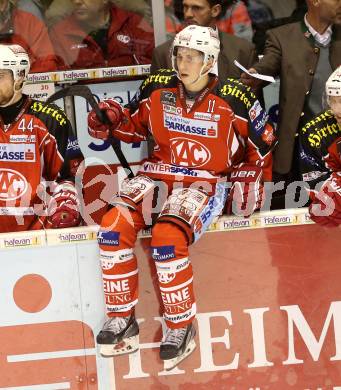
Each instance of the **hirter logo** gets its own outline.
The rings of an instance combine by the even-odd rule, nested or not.
[[[186,167],[190,167],[194,168],[203,166],[210,160],[211,154],[209,150],[201,143],[197,141],[191,140],[184,138],[175,138],[171,140],[172,163],[178,165]]]
[[[0,169],[0,200],[5,201],[10,201],[15,200],[21,197],[27,191],[28,185],[26,178],[20,173],[16,171],[9,169]]]

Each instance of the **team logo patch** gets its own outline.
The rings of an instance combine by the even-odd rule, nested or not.
[[[197,141],[191,140],[186,139],[188,138],[173,138],[170,142],[172,164],[180,165],[181,166],[194,168],[203,166],[210,161],[211,155],[210,151],[201,143]]]
[[[130,37],[128,35],[118,34],[116,38],[117,38],[117,40],[125,44],[128,44],[130,41]]]
[[[36,161],[35,147],[29,144],[15,144],[17,145],[10,144],[6,144],[2,143],[4,144],[0,144],[0,161],[13,162],[32,162]]]
[[[262,134],[261,135],[262,140],[268,145],[272,145],[276,138],[273,132],[273,128],[271,127],[269,128],[265,128]]]
[[[175,115],[167,113],[164,113],[164,125],[169,131],[173,131],[186,134],[191,134],[203,137],[216,138],[218,130],[217,123],[213,121],[201,120],[197,120],[189,118],[182,117],[181,115]]]
[[[168,105],[175,106],[176,104],[176,95],[174,92],[168,91],[161,91],[161,103]]]
[[[258,100],[252,105],[252,106],[249,111],[249,116],[251,121],[251,125],[252,127],[258,135],[261,135],[263,131],[268,118],[266,111],[262,108]]]
[[[175,246],[153,246],[155,247],[151,247],[151,255],[154,260],[159,261],[163,261],[175,258]]]
[[[120,234],[119,232],[109,232],[99,231],[98,235],[97,236],[98,243],[101,245],[116,246],[120,245],[119,244],[119,240]]]
[[[10,201],[15,200],[23,196],[26,192],[28,188],[28,183],[25,177],[20,173],[14,170],[8,169],[0,169],[0,200],[5,201]]]
[[[180,107],[176,107],[171,105],[163,104],[163,111],[169,113],[182,116],[182,110],[184,110]]]

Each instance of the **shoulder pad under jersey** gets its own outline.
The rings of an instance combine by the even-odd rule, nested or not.
[[[142,83],[131,102],[125,107],[133,109],[138,107],[139,102],[150,97],[153,91],[164,88],[175,87],[178,81],[175,71],[168,69],[159,69],[158,71],[148,76]]]
[[[224,80],[224,84],[219,87],[219,94],[223,99],[227,101],[236,115],[248,120],[250,117],[249,111],[253,109],[256,101],[257,103],[258,101],[256,94],[251,90],[252,89],[236,79],[230,78]]]
[[[338,124],[331,110],[325,110],[304,124],[299,131],[300,138],[306,149],[311,150],[319,151],[322,156],[327,155],[329,146],[338,139],[341,135],[341,128]]]
[[[218,95],[227,102],[232,109],[235,115],[243,119],[248,122],[248,136],[253,143],[257,146],[262,155],[264,155],[274,146],[276,138],[273,133],[273,128],[271,124],[266,110],[261,105],[252,89],[236,79],[228,78],[218,88]]]
[[[56,129],[65,128],[68,132],[70,124],[63,110],[55,104],[42,102],[33,99],[29,108],[28,113],[32,114],[41,120],[46,126],[49,132],[54,136]]]

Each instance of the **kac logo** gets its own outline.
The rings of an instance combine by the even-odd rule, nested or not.
[[[207,163],[211,159],[211,154],[209,150],[201,143],[197,141],[191,140],[184,138],[175,138],[171,140],[172,163],[178,165],[186,167],[190,167],[194,168],[196,167],[200,167]]]
[[[0,169],[0,200],[5,201],[10,201],[15,200],[19,198],[24,195],[28,188],[28,184],[26,178],[20,173],[14,170],[8,169]]]

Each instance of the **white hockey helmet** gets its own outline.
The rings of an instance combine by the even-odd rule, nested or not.
[[[326,93],[327,97],[334,96],[340,96],[341,98],[341,66],[340,66],[331,74],[326,83]]]
[[[2,104],[1,107],[5,107],[11,105],[18,99],[22,96],[22,89],[30,69],[30,64],[29,57],[26,51],[19,45],[8,45],[0,44],[0,69],[5,70],[3,69],[12,71],[13,77],[13,96],[6,104]]]
[[[30,62],[29,57],[26,51],[19,45],[14,44],[10,45],[0,44],[0,69],[6,69],[11,70],[13,74],[14,82],[15,84],[19,80],[24,80],[26,79],[30,69]]]
[[[211,59],[212,61],[212,67],[217,61],[220,50],[220,42],[217,30],[210,27],[206,27],[195,25],[189,25],[182,30],[175,36],[174,41],[172,47],[171,55],[172,59],[172,66],[177,72],[176,59],[176,47],[184,47],[196,50],[202,52],[204,56],[203,61],[203,69]],[[204,75],[201,74],[200,77]],[[178,71],[177,73],[179,78]]]

